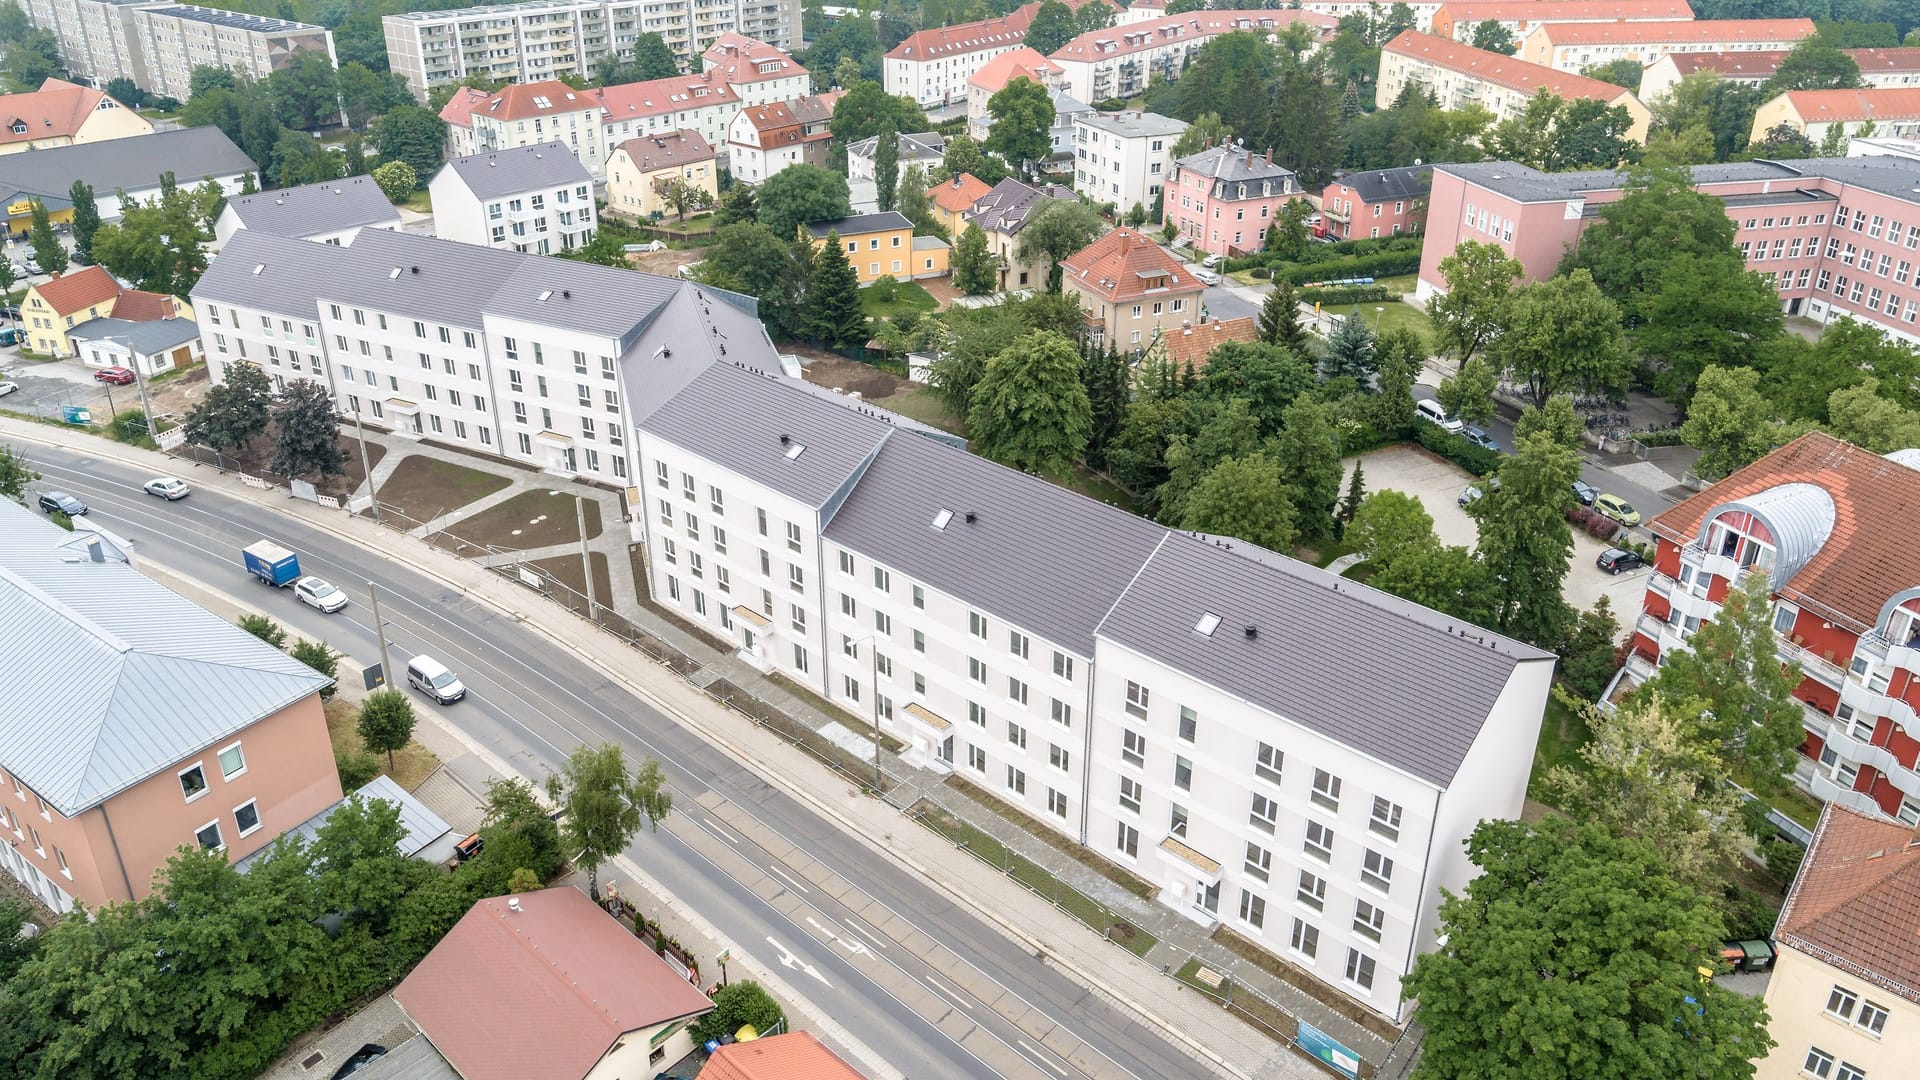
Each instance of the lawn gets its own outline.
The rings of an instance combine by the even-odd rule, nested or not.
[[[558,544],[577,543],[581,539],[575,505],[575,491],[563,487],[559,489],[526,491],[478,514],[455,522],[435,538],[436,545],[462,553],[465,545],[480,545],[494,549],[523,550]],[[599,501],[583,497],[586,536],[591,539],[602,531]]]
[[[1535,789],[1553,767],[1564,765],[1577,768],[1582,764],[1577,751],[1590,740],[1590,733],[1584,716],[1568,708],[1561,700],[1550,696],[1547,701],[1536,749],[1529,787]],[[1535,798],[1539,797],[1537,790],[1530,790]]]
[[[883,293],[870,286],[862,289],[860,294],[864,313],[870,318],[892,318],[908,310],[914,310],[924,314],[934,311],[939,303],[925,288],[914,282],[897,282],[892,290],[891,299],[881,299]]]
[[[1064,485],[1089,497],[1133,513],[1139,513],[1134,496],[1101,475],[1076,462],[1072,476]]]
[[[386,754],[374,755],[379,763],[379,774],[391,776],[404,790],[412,791],[440,765],[440,761],[416,740],[394,753],[394,765],[389,769]],[[357,732],[358,706],[336,696],[325,703],[324,708],[330,740],[335,754],[364,752],[364,747]]]
[[[870,399],[871,404],[946,431],[964,436],[966,432],[964,419],[951,411],[930,388],[921,387],[882,398]]]
[[[542,572],[559,584],[585,597],[585,582],[579,557],[571,554],[529,561],[525,564]],[[619,601],[613,595],[607,557],[599,552],[590,552],[593,571],[594,589],[593,598],[602,606],[613,606]]]
[[[383,510],[391,506],[415,523],[423,523],[502,489],[511,483],[510,478],[423,455],[412,455],[401,461],[391,475],[379,485],[378,496]]]
[[[423,214],[432,214],[432,205],[430,192],[423,188],[414,192],[398,205],[408,210]]]

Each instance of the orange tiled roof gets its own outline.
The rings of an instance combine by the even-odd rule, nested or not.
[[[1184,326],[1178,329],[1162,329],[1156,339],[1165,359],[1177,369],[1190,367],[1195,373],[1204,370],[1208,356],[1221,345],[1231,343],[1250,343],[1259,339],[1259,332],[1255,316],[1210,321],[1197,326]]]
[[[113,299],[123,291],[118,282],[102,267],[96,265],[55,277],[51,280],[33,287],[33,291],[59,315],[64,316]]]
[[[1653,22],[1577,23],[1547,23],[1535,31],[1555,45],[1602,44],[1649,44],[1759,41],[1793,43],[1814,35],[1816,28],[1808,18],[1782,18],[1778,19],[1699,20]]]
[[[969,77],[969,83],[990,93],[997,92],[1015,78],[1022,77],[1044,84],[1048,78],[1060,74],[1062,69],[1036,50],[1024,45],[998,55]]]
[[[106,96],[103,92],[54,78],[48,78],[37,91],[0,96],[0,145],[24,144],[39,140],[73,137]]]
[[[1834,525],[1824,544],[1792,578],[1773,586],[1780,595],[1862,631],[1876,625],[1887,598],[1920,580],[1920,545],[1914,545],[1903,524],[1920,518],[1920,471],[1818,431],[1802,436],[1658,515],[1648,525],[1656,535],[1683,546],[1697,539],[1702,522],[1715,507],[1785,484],[1808,483],[1823,489],[1834,503]]]
[[[439,118],[450,126],[471,127],[472,123],[471,115],[475,108],[488,100],[491,95],[471,87],[459,87],[439,113]]]
[[[737,105],[739,99],[730,86],[707,73],[690,75],[677,75],[649,81],[605,87],[597,91],[603,111],[603,121],[609,123],[630,118],[670,114],[678,111],[724,105]]]
[[[1920,116],[1920,88],[1891,88],[1883,89],[1792,91],[1786,94],[1793,109],[1804,123],[1848,122],[1872,120],[1903,120]]]
[[[784,51],[773,45],[729,31],[715,38],[703,55],[703,62],[709,70],[718,72],[727,83],[748,83],[807,75],[808,71]]]
[[[929,187],[928,194],[931,201],[939,207],[952,213],[959,213],[971,208],[982,197],[993,188],[969,173],[963,172],[952,180]]]
[[[470,115],[482,115],[504,121],[513,121],[563,113],[600,109],[601,101],[597,90],[576,90],[557,79],[540,82],[509,85],[471,108]]]
[[[1863,77],[1870,77],[1876,73],[1900,73],[1920,71],[1920,47],[1857,49],[1845,50],[1854,59],[1861,70]]]
[[[723,1046],[706,1062],[701,1072],[702,1080],[864,1080],[863,1076],[806,1031],[796,1031]]]
[[[1611,102],[1630,92],[1618,86],[1472,46],[1446,38],[1407,30],[1388,43],[1382,51],[1406,56],[1449,70],[1467,74],[1486,82],[1531,94],[1543,88],[1568,99],[1589,99]]]
[[[1332,37],[1337,20],[1333,17],[1294,9],[1213,10],[1203,9],[1081,33],[1050,55],[1053,59],[1089,62],[1107,60],[1180,42],[1198,46],[1214,36],[1240,31],[1272,34],[1293,23],[1304,23],[1314,28],[1318,40]]]
[[[1518,22],[1619,21],[1639,18],[1649,20],[1657,14],[1664,21],[1691,21],[1693,12],[1686,0],[1483,0],[1442,4],[1435,16],[1445,15],[1457,26],[1475,26],[1486,20]]]
[[[1006,16],[918,31],[908,36],[886,54],[886,59],[919,61],[968,52],[1007,47],[1024,41],[1024,35],[1038,5],[1029,3]]]
[[[134,322],[147,322],[175,318],[178,313],[178,302],[171,295],[137,290],[122,290],[116,298],[112,312],[113,318]]]
[[[1182,264],[1150,238],[1130,228],[1116,228],[1061,262],[1063,278],[1074,281],[1082,288],[1112,302],[1134,299],[1152,293],[1199,292],[1202,288]]]
[[[1776,930],[1779,943],[1858,976],[1914,1002],[1920,1002],[1920,841],[1910,827],[1870,816],[1830,803],[1824,810],[1810,846],[1782,910]]]

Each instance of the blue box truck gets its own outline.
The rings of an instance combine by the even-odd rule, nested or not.
[[[301,576],[297,555],[293,552],[270,541],[261,539],[243,549],[245,569],[262,583],[283,588],[291,584]]]

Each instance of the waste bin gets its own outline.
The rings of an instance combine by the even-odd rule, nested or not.
[[[1765,972],[1770,970],[1775,960],[1775,954],[1771,944],[1764,940],[1750,940],[1738,942],[1745,956],[1736,970],[1747,972]]]

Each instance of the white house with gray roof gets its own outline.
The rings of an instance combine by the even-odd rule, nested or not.
[[[198,324],[192,319],[177,318],[137,321],[108,317],[87,320],[67,332],[76,353],[91,367],[123,366],[151,377],[204,360]]]
[[[1137,203],[1144,209],[1151,208],[1171,167],[1173,147],[1189,125],[1178,119],[1140,111],[1106,113],[1090,111],[1073,116],[1074,188],[1097,203],[1113,203],[1122,215]]]
[[[584,247],[594,236],[596,212],[592,189],[593,178],[565,144],[551,141],[535,145],[493,150],[449,160],[429,181],[436,236],[457,242],[544,255]]]
[[[359,176],[229,198],[215,222],[213,251],[219,250],[238,230],[254,229],[292,238],[332,244],[348,244],[362,228],[399,229],[401,222],[399,211],[370,176]]]

